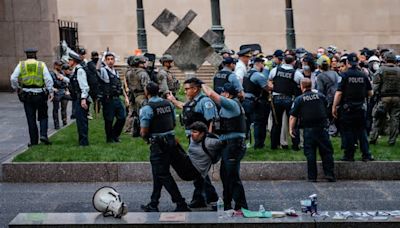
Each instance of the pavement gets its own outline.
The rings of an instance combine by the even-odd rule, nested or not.
[[[314,193],[318,194],[318,204],[319,210],[341,211],[354,210],[400,210],[400,181],[340,181],[335,183],[321,182],[313,183],[302,181],[245,181],[244,185],[249,208],[255,210],[262,204],[268,210],[281,210],[293,207],[298,211],[300,210],[300,200],[305,198]],[[121,194],[122,198],[128,205],[130,212],[140,212],[140,205],[149,202],[153,183],[149,182],[87,183],[43,183],[39,184],[25,183],[0,183],[0,227],[5,227],[19,212],[95,212],[91,202],[94,191],[103,186],[112,186]],[[27,125],[22,105],[15,94],[5,93],[0,93],[0,161],[2,162],[13,156],[26,146],[29,140]],[[167,192],[163,190],[160,205],[160,211],[172,211],[174,207]],[[178,185],[184,197],[189,201],[193,190],[193,185],[189,182],[179,182]],[[53,125],[51,115],[51,104],[49,110],[49,133],[53,132]],[[222,187],[220,182],[215,183],[218,193],[222,194]]]

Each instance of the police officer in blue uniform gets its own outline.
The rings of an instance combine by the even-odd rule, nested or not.
[[[148,104],[142,107],[140,111],[140,134],[142,138],[150,143],[150,162],[152,167],[153,181],[153,191],[151,197],[151,202],[140,207],[147,212],[157,212],[162,189],[163,185],[171,196],[173,202],[177,204],[175,211],[190,211],[184,199],[181,194],[175,181],[170,172],[170,168],[172,157],[177,150],[177,146],[174,129],[175,125],[175,115],[174,106],[168,101],[158,97],[159,92],[159,88],[157,84],[152,81],[145,86],[145,94],[148,99]]]
[[[251,123],[254,123],[254,137],[255,141],[254,146],[255,149],[263,149],[266,137],[266,133],[268,118],[270,112],[270,108],[268,102],[268,91],[271,89],[268,85],[268,76],[262,74],[264,67],[264,59],[256,56],[253,60],[254,64],[253,67],[243,79],[243,86],[245,94],[245,99],[243,102],[243,107],[246,113],[247,133],[250,134],[250,127]]]
[[[90,89],[87,81],[87,77],[86,73],[81,64],[82,60],[78,54],[74,52],[70,52],[69,55],[70,58],[68,64],[72,68],[74,73],[70,79],[70,91],[73,102],[75,113],[76,122],[79,138],[78,138],[80,146],[89,146],[88,131],[88,113],[90,104],[89,99],[89,91]]]
[[[220,140],[224,142],[226,145],[222,151],[222,157],[221,162],[220,175],[223,185],[223,197],[225,210],[232,209],[232,198],[235,202],[234,210],[238,210],[242,208],[247,208],[247,203],[244,189],[240,177],[240,162],[244,156],[246,151],[245,139],[246,129],[246,120],[244,111],[237,97],[238,93],[235,87],[231,83],[227,83],[223,86],[221,96],[205,84],[202,85],[203,90],[215,103],[221,107],[219,111],[219,126],[215,125],[214,129],[220,133]]]
[[[284,64],[278,66],[271,70],[269,77],[269,82],[273,90],[273,96],[272,101],[275,109],[274,122],[272,126],[271,133],[271,149],[277,149],[280,144],[280,139],[282,124],[282,117],[285,110],[288,115],[292,105],[293,99],[301,91],[298,87],[299,83],[303,76],[300,72],[294,69],[295,61],[294,56],[290,55],[286,55],[284,58]],[[300,140],[298,135],[296,133],[296,137],[292,139],[292,149],[298,151],[299,147]]]
[[[10,78],[11,85],[18,93],[18,97],[23,104],[28,124],[30,140],[29,146],[37,145],[40,139],[41,142],[47,145],[51,144],[48,138],[47,132],[48,130],[48,110],[47,101],[53,99],[53,81],[47,67],[44,62],[37,60],[36,54],[38,50],[34,48],[29,48],[25,50],[27,58],[28,59],[19,63],[14,70]],[[40,138],[38,133],[37,120],[40,122]]]
[[[354,161],[355,145],[358,140],[362,156],[362,161],[370,161],[374,160],[369,150],[368,138],[366,128],[366,98],[373,95],[371,83],[368,78],[358,67],[358,56],[354,53],[350,53],[347,58],[349,69],[342,74],[342,80],[339,84],[334,100],[332,111],[332,115],[336,118],[339,116],[343,137],[345,148],[344,155],[341,161]],[[338,111],[337,106],[340,106]]]
[[[194,78],[187,79],[184,83],[184,88],[186,96],[188,100],[186,103],[178,101],[170,92],[167,96],[168,100],[169,100],[178,108],[183,110],[183,118],[182,118],[185,129],[186,136],[190,137],[191,132],[190,127],[194,122],[199,121],[203,123],[210,129],[211,122],[217,117],[217,110],[215,105],[213,101],[208,97],[204,95],[201,91],[201,86],[203,82],[197,78],[193,77]],[[206,203],[216,202],[218,200],[218,196],[214,187],[211,182],[211,181],[208,175],[204,178],[197,178],[194,182],[195,189],[193,195],[192,201],[188,206],[192,208],[197,208],[206,207]],[[206,195],[204,199],[203,193]]]
[[[103,109],[103,114],[105,127],[106,139],[106,143],[120,142],[119,137],[122,131],[126,118],[125,107],[120,100],[120,96],[124,95],[126,105],[130,104],[127,96],[122,87],[122,84],[118,72],[114,68],[115,59],[115,55],[108,51],[105,55],[105,59],[106,65],[100,69],[100,74],[99,76],[101,80],[99,80],[100,84],[100,92],[99,97],[101,98]],[[114,118],[117,118],[114,124],[113,126]]]
[[[301,89],[303,94],[297,97],[294,102],[290,113],[289,126],[290,136],[295,137],[295,127],[298,120],[300,120],[299,127],[304,129],[303,133],[304,139],[304,153],[307,159],[308,175],[308,180],[312,182],[316,182],[317,176],[316,149],[318,148],[322,161],[323,168],[326,179],[330,182],[336,181],[334,173],[333,148],[329,137],[328,130],[329,123],[328,116],[328,103],[326,98],[323,94],[311,91],[311,80],[307,78],[301,79]]]
[[[235,73],[234,72],[237,61],[237,60],[231,57],[228,57],[223,59],[222,66],[223,64],[223,69],[216,73],[213,79],[213,87],[215,91],[216,91],[219,95],[221,91],[217,90],[220,88],[223,88],[224,84],[229,83],[230,83],[235,87],[239,94],[239,96],[244,96],[243,88]]]

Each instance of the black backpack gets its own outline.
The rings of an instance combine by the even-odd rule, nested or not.
[[[90,88],[89,93],[89,94],[92,98],[92,99],[96,100],[98,96],[99,90],[99,81],[98,72],[93,62],[90,62],[87,64],[83,62],[81,64],[83,69],[85,70],[87,77],[87,81]]]
[[[222,153],[222,149],[216,151],[215,155],[213,155],[209,152],[207,148],[206,149],[205,141],[207,137],[209,138],[213,138],[217,139],[220,138],[216,135],[212,133],[207,133],[205,138],[202,141],[202,148],[205,153],[211,158],[212,164],[216,164],[221,159]]]

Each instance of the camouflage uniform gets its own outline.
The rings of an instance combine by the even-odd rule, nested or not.
[[[399,131],[400,105],[400,67],[396,66],[393,64],[388,64],[381,67],[377,74],[374,78],[373,82],[374,86],[374,90],[378,93],[381,99],[380,100],[373,110],[373,116],[374,118],[372,130],[370,136],[370,140],[371,144],[375,144],[378,138],[379,134],[379,129],[381,128],[387,117],[387,113],[390,117],[389,122],[389,145],[394,145]]]

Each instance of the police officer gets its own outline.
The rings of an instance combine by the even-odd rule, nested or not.
[[[90,75],[93,79],[94,82],[97,77],[98,77],[97,72],[98,74],[97,68],[97,64],[99,60],[99,55],[97,51],[92,51],[91,54],[91,59],[87,64],[87,68]],[[93,100],[94,107],[93,108],[95,113],[99,113],[100,109],[100,103],[98,100],[97,96],[99,93],[99,91],[98,83],[92,83],[95,84],[91,86],[90,91],[90,95]]]
[[[75,115],[77,128],[79,137],[78,141],[80,146],[89,146],[88,133],[88,114],[90,102],[89,101],[89,91],[90,89],[87,81],[87,77],[86,73],[81,64],[82,60],[78,54],[74,52],[69,52],[70,61],[69,59],[69,65],[73,70],[73,75],[70,81],[70,90],[71,96],[73,100],[73,104],[75,108]]]
[[[131,128],[128,127],[127,130],[131,130],[134,137],[139,137],[139,111],[142,106],[146,101],[146,98],[144,94],[144,90],[146,86],[150,81],[150,78],[146,70],[147,65],[147,59],[142,55],[139,56],[134,56],[129,58],[128,65],[132,67],[127,71],[126,76],[126,80],[128,85],[129,91],[130,110],[128,122],[131,122]]]
[[[266,136],[266,131],[270,109],[268,102],[268,90],[270,90],[268,83],[268,77],[262,74],[264,67],[264,59],[259,57],[253,58],[254,65],[252,69],[246,75],[243,80],[243,86],[245,94],[245,99],[243,102],[243,107],[245,111],[247,119],[246,121],[247,125],[247,131],[249,135],[250,129],[250,124],[254,122],[254,137],[255,141],[254,146],[255,149],[259,149],[263,148]]]
[[[300,72],[294,69],[295,61],[294,56],[290,55],[286,55],[284,58],[284,64],[278,66],[271,70],[269,77],[269,81],[270,85],[273,89],[272,97],[273,107],[275,111],[273,116],[274,120],[271,131],[271,149],[277,149],[280,144],[280,139],[282,124],[282,120],[284,112],[288,115],[292,105],[293,97],[297,94],[299,89],[298,86],[303,76]],[[292,149],[297,151],[299,148],[299,142],[300,142],[298,134],[296,134],[296,138],[292,138]]]
[[[66,98],[66,94],[68,86],[69,81],[70,82],[69,78],[65,76],[61,73],[61,69],[62,63],[61,61],[55,61],[54,64],[54,70],[49,73],[51,74],[53,81],[54,85],[53,86],[54,93],[53,106],[53,114],[54,126],[55,130],[60,128],[59,121],[59,115],[60,103],[61,105],[61,114],[64,127],[67,123],[67,112],[66,114],[67,109],[68,99]]]
[[[140,206],[145,212],[157,212],[162,187],[164,186],[171,196],[173,202],[177,204],[175,211],[190,211],[184,199],[181,194],[175,181],[170,172],[170,165],[177,147],[174,130],[175,124],[175,113],[173,105],[168,101],[158,97],[159,92],[159,88],[157,84],[152,81],[145,86],[145,93],[148,99],[148,103],[140,111],[140,134],[143,139],[150,142],[150,160],[152,168],[153,180],[153,190],[150,204]]]
[[[164,54],[160,59],[161,66],[158,71],[157,78],[158,83],[160,88],[160,93],[165,96],[166,96],[167,92],[169,91],[175,96],[180,87],[179,82],[176,77],[172,73],[170,70],[171,69],[173,65],[173,61],[174,61],[172,56],[168,54]]]
[[[252,57],[252,52],[250,48],[246,48],[237,52],[237,54],[239,57],[238,63],[237,63],[234,71],[236,76],[240,83],[241,84],[242,84],[244,76],[247,74],[249,62],[251,57]]]
[[[206,85],[202,83],[202,88],[206,95],[210,97],[215,103],[221,107],[219,113],[219,126],[215,126],[215,130],[220,131],[220,140],[224,142],[226,145],[222,151],[222,157],[221,162],[220,175],[223,185],[223,197],[225,210],[232,209],[231,203],[232,199],[235,201],[235,205],[234,209],[238,210],[242,208],[247,208],[247,203],[243,186],[240,177],[240,160],[244,157],[246,149],[245,140],[246,126],[245,113],[237,97],[238,93],[235,87],[231,83],[226,83],[223,88],[221,95],[217,94],[216,92]]]
[[[106,140],[107,143],[120,142],[119,137],[122,131],[126,118],[125,107],[120,100],[120,96],[124,95],[126,105],[128,105],[129,101],[128,97],[122,87],[121,80],[118,73],[114,68],[115,60],[115,55],[108,51],[105,55],[106,66],[100,69],[100,96],[102,101],[104,122],[105,126]],[[113,126],[114,118],[117,118],[114,124]]]
[[[241,83],[238,79],[236,74],[232,71],[236,69],[235,68],[237,62],[235,58],[229,57],[228,57],[223,59],[222,63],[224,67],[220,71],[216,73],[213,79],[213,87],[215,91],[219,94],[221,92],[220,89],[227,83],[231,83],[236,89],[240,94],[239,96],[245,97],[244,96],[243,88]]]
[[[194,78],[187,79],[184,83],[184,88],[186,96],[188,100],[186,103],[181,102],[176,99],[171,93],[167,97],[176,107],[183,110],[183,122],[185,129],[186,136],[190,137],[191,132],[190,127],[194,122],[199,121],[203,123],[210,129],[211,123],[217,116],[217,110],[215,105],[213,101],[208,97],[204,95],[201,91],[201,86],[203,82],[197,78],[193,77]],[[203,178],[198,178],[194,180],[194,184],[195,188],[193,195],[192,202],[188,205],[192,208],[197,208],[206,207],[206,203],[216,202],[218,200],[218,196],[214,187],[208,175]],[[204,191],[206,197],[202,196]]]
[[[394,146],[397,139],[400,114],[400,68],[396,64],[396,55],[393,53],[388,53],[386,56],[386,64],[383,65],[377,73],[373,81],[374,92],[379,93],[380,100],[375,107],[374,112],[374,116],[373,127],[370,136],[370,144],[376,144],[378,137],[380,128],[383,122],[385,122],[387,114],[391,115],[390,116],[389,123],[389,138],[388,143],[390,146]]]
[[[343,137],[345,148],[344,155],[341,161],[354,161],[355,144],[358,139],[360,144],[359,144],[362,155],[362,161],[372,161],[373,159],[369,149],[366,127],[366,98],[373,95],[371,84],[367,76],[357,68],[358,62],[358,56],[354,53],[350,53],[347,58],[347,62],[349,66],[348,70],[342,74],[342,80],[339,84],[334,100],[332,112],[333,117],[337,118],[339,112],[341,128],[341,132],[344,136]],[[336,110],[338,105],[340,105],[340,111]]]
[[[312,182],[316,182],[317,176],[316,149],[318,148],[322,161],[324,173],[327,180],[331,182],[336,181],[334,173],[333,148],[329,137],[328,130],[329,121],[328,118],[328,102],[325,96],[321,93],[311,91],[312,84],[310,79],[305,78],[301,80],[301,89],[303,94],[297,97],[294,102],[291,111],[290,110],[289,131],[291,136],[295,138],[295,128],[297,120],[300,120],[299,127],[304,129],[303,133],[304,139],[304,153],[307,159],[308,175],[308,180]]]
[[[53,100],[53,80],[44,62],[37,60],[37,49],[33,48],[29,48],[25,50],[27,60],[19,62],[19,63],[14,70],[10,78],[11,85],[14,90],[17,90],[20,101],[24,104],[24,108],[28,124],[30,139],[28,146],[38,145],[39,140],[39,135],[36,120],[40,121],[40,141],[47,145],[52,144],[48,139],[47,131],[48,129],[48,111],[47,100]]]

